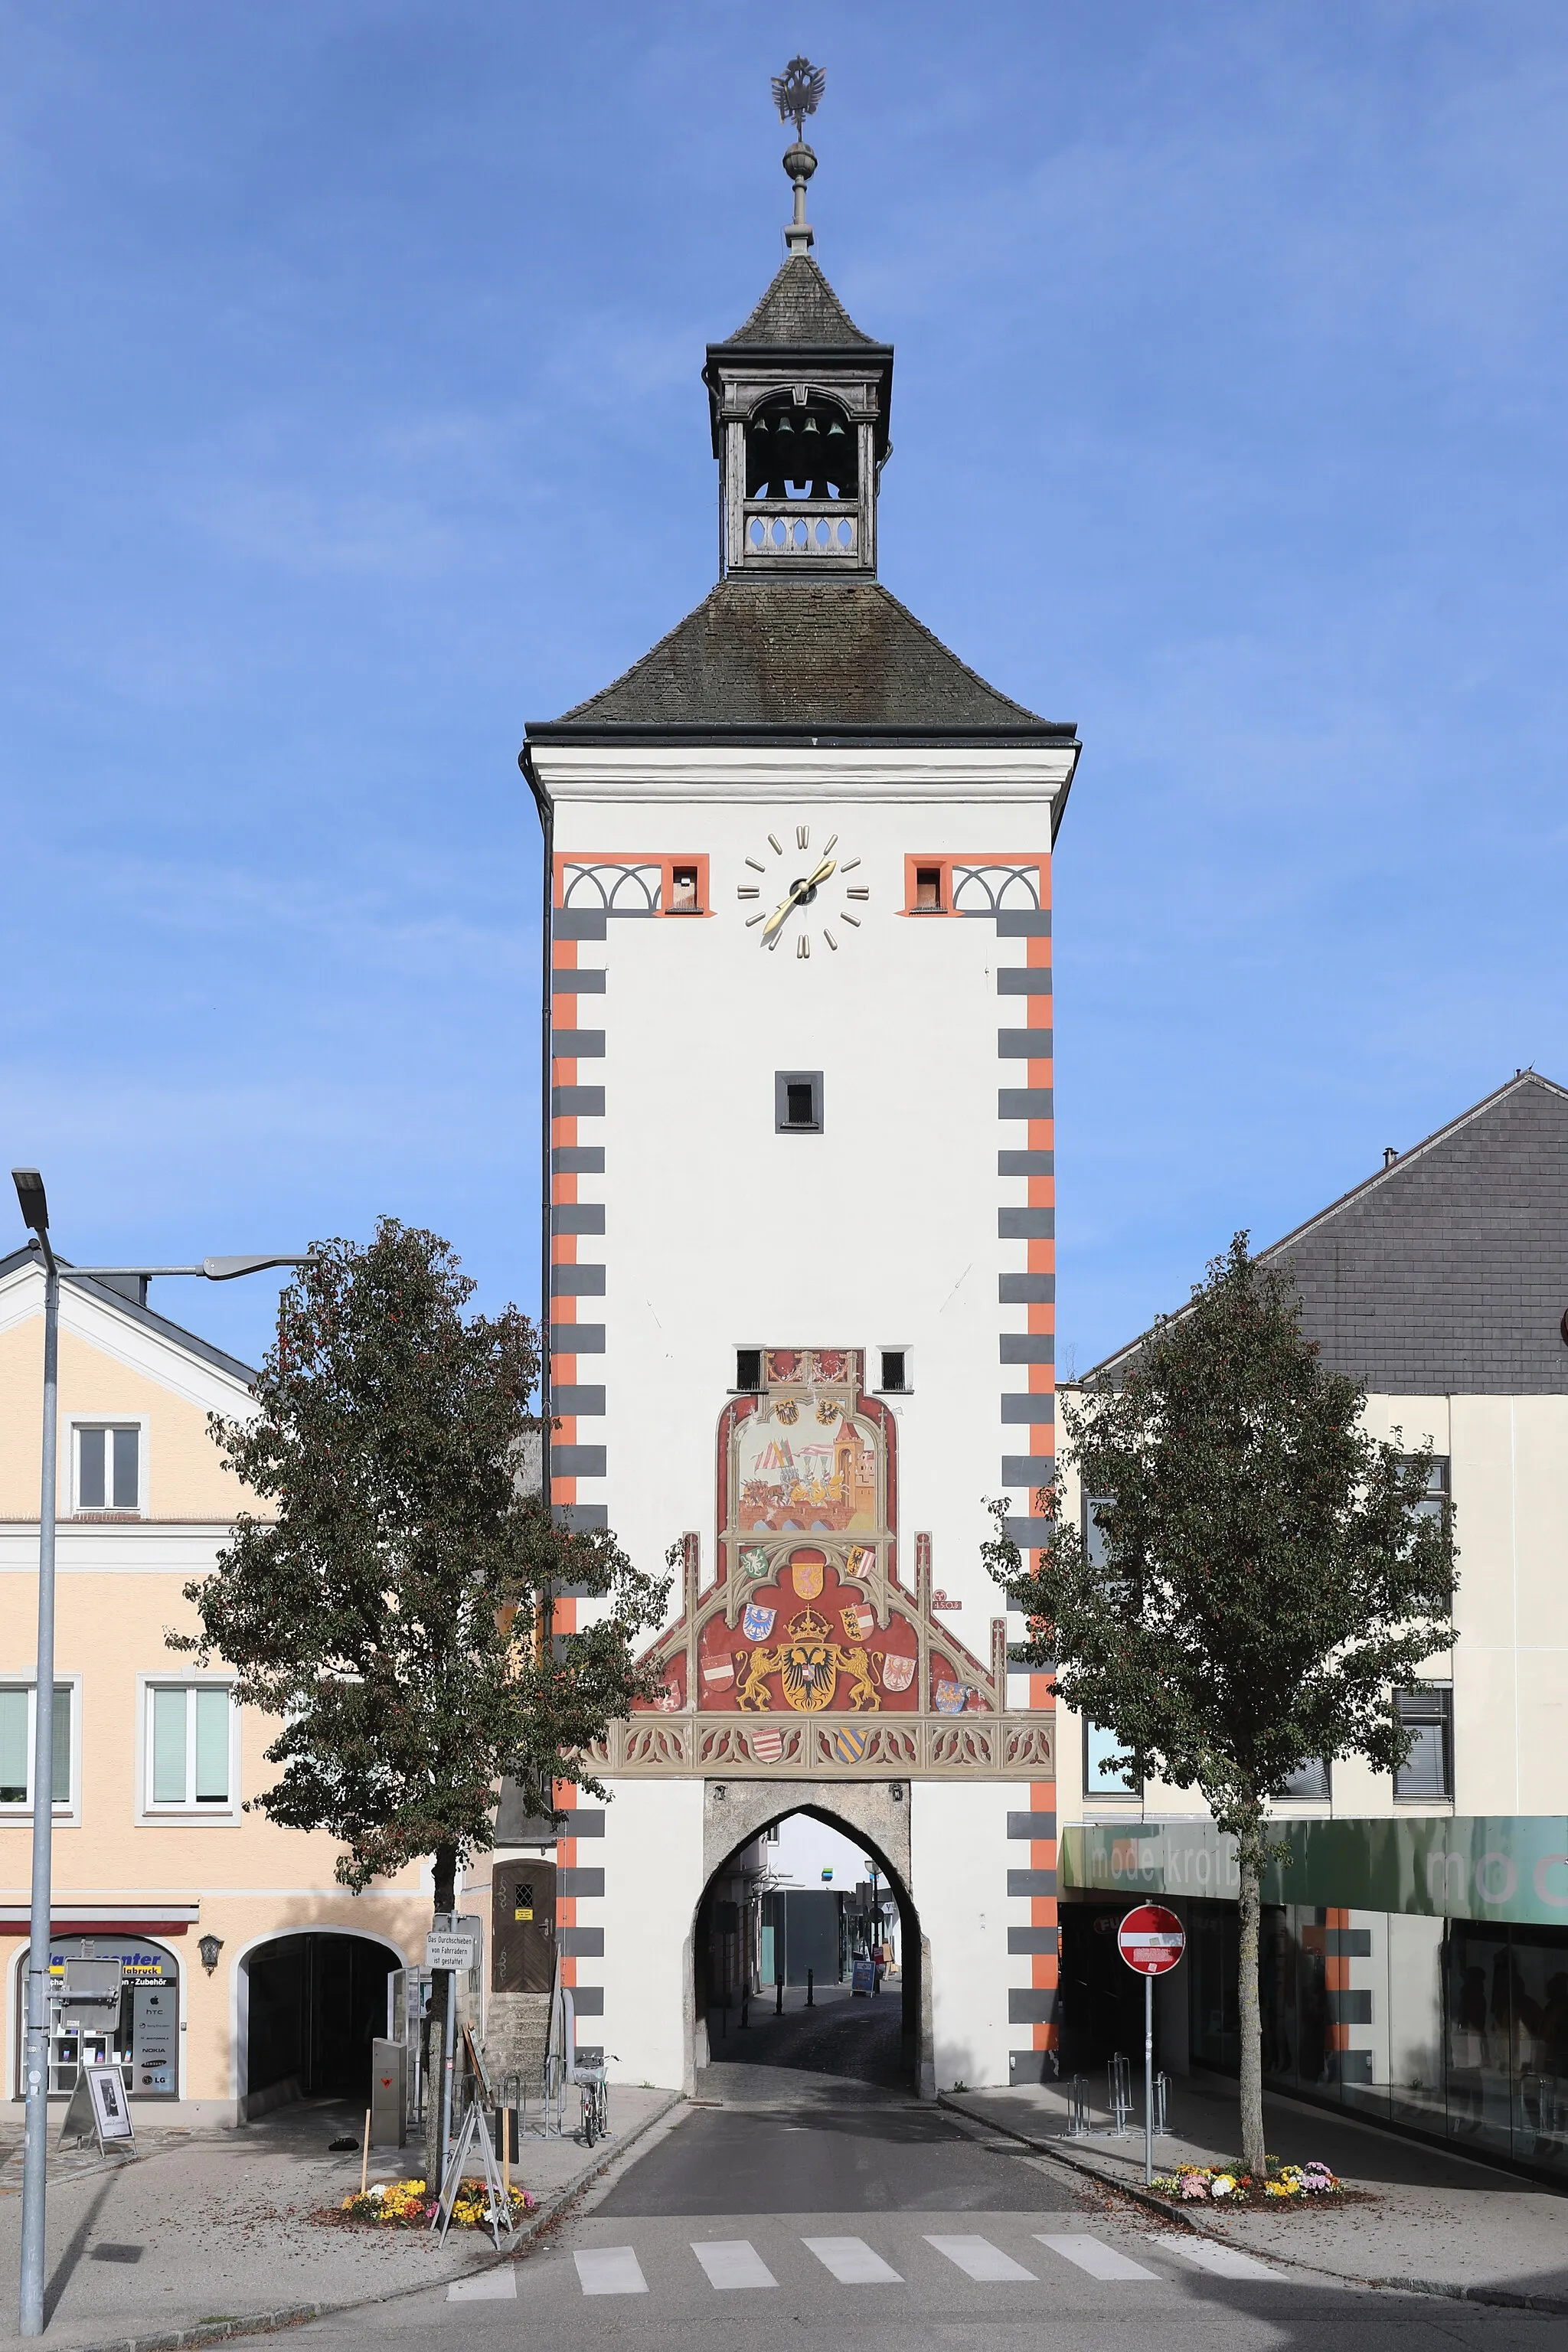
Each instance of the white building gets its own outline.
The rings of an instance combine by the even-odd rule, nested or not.
[[[609,1524],[639,1561],[679,1560],[659,1705],[617,1728],[603,1759],[612,1802],[579,1806],[554,1858],[559,1941],[584,2018],[621,2078],[683,2084],[707,2050],[697,1937],[705,1888],[766,1821],[809,1804],[877,1857],[900,1900],[911,2066],[921,2086],[1037,2078],[1047,2059],[1056,1971],[1051,1716],[1039,1687],[1007,1671],[1000,1596],[981,1565],[986,1496],[1037,1486],[1052,1457],[1053,1219],[1049,865],[1079,745],[988,685],[921,625],[876,577],[876,507],[888,440],[893,352],[853,324],[810,256],[812,233],[798,215],[786,260],[744,326],[706,354],[724,572],[710,596],[620,679],[558,721],[530,725],[522,761],[545,825],[553,1000],[550,1118],[552,1501],[579,1525]],[[500,1872],[551,1855],[502,1811]]]

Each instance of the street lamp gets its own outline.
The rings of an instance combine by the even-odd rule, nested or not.
[[[20,2334],[35,2337],[44,2331],[47,2062],[47,2011],[52,1854],[53,1706],[58,1407],[58,1315],[61,1276],[74,1279],[184,1275],[222,1281],[265,1269],[307,1264],[304,1255],[209,1257],[197,1265],[146,1267],[61,1267],[51,1247],[46,1188],[38,1170],[12,1171],[23,1220],[43,1257],[46,1273],[43,1420],[34,1764],[32,1868],[25,2065],[26,2108],[20,2289]]]

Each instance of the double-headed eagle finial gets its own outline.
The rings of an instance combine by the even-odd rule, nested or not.
[[[804,138],[804,121],[816,111],[826,89],[826,72],[813,66],[803,55],[791,59],[784,73],[772,79],[772,91],[781,121],[794,121],[797,142]]]

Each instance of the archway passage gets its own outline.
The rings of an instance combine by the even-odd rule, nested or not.
[[[779,2069],[781,2096],[808,2077],[833,2077],[888,2091],[918,2092],[921,2034],[921,1937],[919,1919],[902,1875],[861,1827],[817,1805],[786,1811],[725,1857],[710,1876],[698,1909],[693,1935],[695,2059],[700,2083],[706,2069]],[[716,2088],[733,2078],[721,2073],[707,2077]]]
[[[304,1932],[278,1937],[254,1949],[243,1962],[248,1981],[247,2097],[297,2085],[299,2096],[342,2096],[359,2104],[368,2099],[373,2039],[387,2032],[387,1977],[400,1963],[395,1951],[365,1937]]]

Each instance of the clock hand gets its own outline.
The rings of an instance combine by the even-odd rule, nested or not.
[[[836,860],[824,859],[814,873],[797,882],[770,917],[762,932],[762,940],[764,944],[780,927],[796,904],[801,902],[836,869]]]

